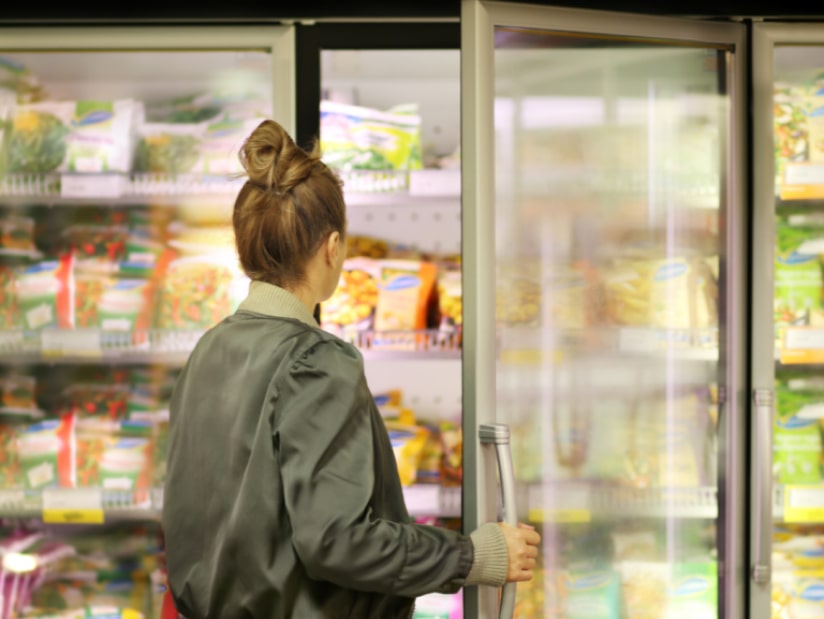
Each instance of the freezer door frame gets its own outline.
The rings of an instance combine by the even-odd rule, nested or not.
[[[774,339],[763,335],[774,331],[773,305],[775,294],[775,252],[776,232],[775,217],[776,193],[774,167],[773,97],[775,80],[774,56],[776,45],[824,45],[824,29],[821,24],[803,23],[759,22],[752,23],[752,90],[753,126],[752,130],[753,150],[753,247],[759,250],[752,252],[752,292],[753,296],[751,372],[754,396],[760,393],[774,393],[776,374],[776,353]],[[750,598],[752,619],[770,619],[771,592],[769,585],[765,587],[754,587]],[[757,466],[773,467],[772,443],[765,443],[759,453],[753,453],[752,475],[755,485]],[[760,492],[770,494],[770,511],[761,510],[766,526],[772,527],[776,494],[771,484],[766,490],[762,487]],[[760,550],[767,560],[768,572],[771,567],[771,536],[762,535]],[[758,509],[754,495],[752,509]],[[771,405],[775,407],[773,395]],[[753,539],[753,545],[760,540]]]
[[[231,51],[258,50],[270,53],[272,60],[272,116],[293,136],[296,123],[295,84],[295,37],[293,25],[186,25],[150,24],[133,26],[80,26],[32,27],[26,26],[0,27],[0,54],[6,52],[153,51]]]
[[[494,27],[508,26],[623,37],[635,37],[686,45],[701,45],[729,50],[727,80],[730,104],[725,181],[721,227],[727,253],[722,264],[720,362],[724,404],[719,411],[719,513],[718,542],[719,564],[719,616],[729,619],[746,617],[745,598],[749,571],[746,564],[745,532],[747,527],[745,474],[746,460],[745,415],[749,409],[744,362],[748,335],[746,264],[747,256],[746,185],[747,119],[746,100],[747,32],[744,24],[529,4],[462,0],[461,85],[462,218],[464,322],[463,347],[464,447],[463,527],[468,533],[481,524],[498,518],[495,451],[482,449],[477,437],[479,425],[496,423],[495,278],[494,187]],[[467,587],[465,594],[465,617],[489,619],[498,616],[498,590],[486,587]]]

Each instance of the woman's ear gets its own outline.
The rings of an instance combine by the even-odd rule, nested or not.
[[[325,245],[326,249],[326,255],[327,263],[331,266],[336,265],[339,257],[338,255],[342,248],[340,233],[336,231],[334,231],[329,234]]]

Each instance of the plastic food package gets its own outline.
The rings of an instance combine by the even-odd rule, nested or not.
[[[17,437],[17,450],[25,487],[31,489],[39,489],[52,486],[75,487],[75,463],[72,452],[74,446],[75,418],[74,414],[66,414],[54,419],[48,419],[21,428]]]
[[[352,330],[360,331],[373,329],[374,324],[374,314],[378,298],[378,289],[380,274],[380,262],[371,258],[357,257],[344,260],[339,284],[331,297],[321,305],[321,327],[334,333]]]
[[[248,280],[238,268],[234,257],[228,255],[220,256],[192,255],[170,261],[163,280],[157,324],[161,328],[192,329],[205,329],[212,326],[236,310],[248,287]]]
[[[380,264],[380,277],[375,312],[374,327],[376,331],[406,331],[424,329],[428,327],[428,321],[431,304],[435,301],[437,268],[434,263],[410,260],[383,260]]]
[[[325,162],[332,167],[339,170],[407,171],[422,168],[420,137],[421,117],[413,109],[412,113],[383,111],[367,107],[344,104],[323,100],[320,107],[321,118],[320,145]]]
[[[142,105],[137,101],[126,99],[111,101],[82,100],[78,101],[47,101],[15,107],[12,113],[11,131],[8,136],[8,168],[10,172],[44,173],[53,171],[90,173],[113,172],[125,173],[131,170],[135,128],[142,118]]]
[[[22,318],[24,328],[33,330],[50,327],[70,328],[74,326],[74,270],[73,266],[74,260],[72,254],[68,253],[58,259],[41,261],[24,268],[18,273],[16,284],[17,301]]]
[[[0,328],[5,330],[12,329],[21,325],[22,317],[19,312],[17,288],[16,284],[17,276],[17,271],[12,267],[5,265],[0,265]]]

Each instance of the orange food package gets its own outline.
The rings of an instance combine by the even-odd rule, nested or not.
[[[431,262],[412,260],[381,260],[380,278],[375,315],[375,331],[404,331],[426,329],[429,325],[430,308],[436,301],[436,292],[437,266]]]

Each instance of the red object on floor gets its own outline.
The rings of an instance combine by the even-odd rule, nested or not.
[[[167,589],[166,593],[164,595],[161,611],[160,619],[180,619],[180,616],[174,604],[170,590]]]

